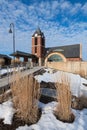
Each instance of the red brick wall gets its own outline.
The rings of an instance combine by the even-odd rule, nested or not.
[[[28,58],[26,57],[24,57],[24,62],[28,62]]]
[[[35,54],[34,49],[34,42],[35,40],[33,36],[32,39],[32,54]]]
[[[66,58],[68,62],[69,61],[81,61],[83,59],[79,58]]]
[[[32,54],[36,55],[39,59],[39,57],[42,58],[44,57],[44,54],[45,46],[42,46],[42,38],[43,37],[39,36],[37,38],[37,45],[35,45],[35,38],[36,37],[32,37]],[[35,46],[37,47],[37,53],[35,53]]]

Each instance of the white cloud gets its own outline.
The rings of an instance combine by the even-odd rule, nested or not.
[[[83,5],[82,10],[85,15],[87,15],[87,2]]]
[[[77,3],[71,8],[70,13],[73,14],[77,14],[81,9],[82,5],[79,3]]]
[[[58,8],[59,6],[59,2],[55,0],[55,1],[52,2],[52,9],[54,10]]]
[[[70,2],[66,1],[62,1],[60,4],[60,6],[61,10],[65,10],[70,9],[72,5],[71,6]]]

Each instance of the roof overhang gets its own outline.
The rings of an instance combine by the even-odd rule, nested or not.
[[[0,58],[9,59],[10,61],[11,57],[7,56],[9,55],[0,54]]]
[[[15,53],[10,54],[10,56],[21,57],[33,58],[37,58],[35,55],[28,53],[20,51],[16,51]]]

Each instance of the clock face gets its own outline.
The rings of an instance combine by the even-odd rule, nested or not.
[[[36,32],[35,37],[37,37],[37,33]]]

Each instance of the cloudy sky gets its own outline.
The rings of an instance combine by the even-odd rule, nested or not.
[[[57,46],[68,45],[72,44],[76,44],[81,43],[83,48],[82,47],[83,55],[83,59],[86,60],[87,60],[87,13],[87,4],[86,0],[70,0],[72,1],[64,0],[0,0],[0,53],[7,54],[9,54],[13,52],[13,43],[12,34],[9,34],[8,32],[10,23],[14,23],[15,27],[15,36],[16,50],[24,51],[26,52],[30,52],[31,54],[31,39],[32,35],[37,28],[39,26],[46,38],[46,47]]]

